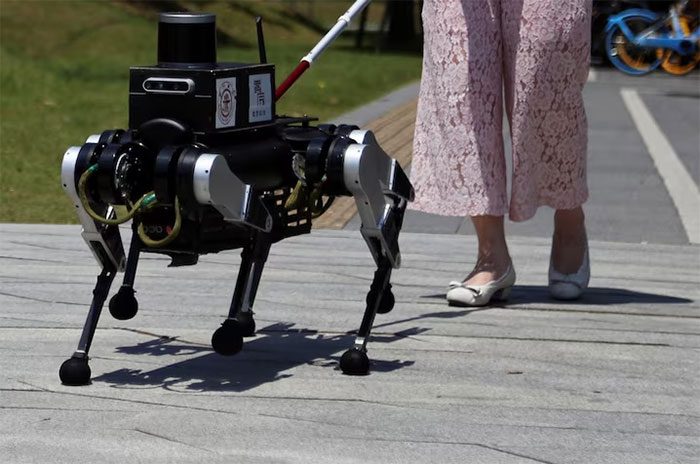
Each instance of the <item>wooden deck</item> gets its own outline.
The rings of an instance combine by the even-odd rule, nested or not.
[[[382,148],[391,156],[399,161],[402,167],[408,166],[411,162],[413,137],[415,124],[417,99],[413,100],[394,109],[362,128],[373,131]],[[339,197],[325,214],[314,221],[313,226],[317,229],[342,229],[357,212],[354,199],[350,197]]]

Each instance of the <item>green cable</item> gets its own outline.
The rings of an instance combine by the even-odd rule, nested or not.
[[[78,183],[78,193],[83,207],[90,217],[98,222],[109,225],[118,225],[124,223],[133,218],[139,210],[147,211],[158,205],[156,194],[152,191],[145,194],[135,202],[128,211],[126,216],[121,218],[109,219],[101,216],[94,211],[91,206],[87,194],[87,183],[90,177],[97,169],[97,163],[89,167],[81,176]],[[174,205],[176,218],[172,231],[164,238],[160,240],[155,240],[149,237],[145,231],[142,223],[139,224],[137,231],[139,237],[145,245],[153,248],[162,247],[172,242],[178,235],[181,229],[182,221],[179,205],[179,201],[176,196]]]
[[[89,167],[81,176],[78,183],[78,193],[83,207],[91,218],[101,223],[109,225],[118,225],[124,223],[133,218],[140,208],[149,208],[153,207],[156,200],[154,192],[150,192],[143,195],[133,206],[128,212],[126,216],[122,218],[109,219],[99,215],[91,208],[86,189],[88,180],[97,169],[97,163]]]
[[[175,222],[172,231],[165,237],[159,240],[155,240],[149,237],[146,232],[142,223],[139,224],[137,231],[139,237],[143,243],[149,247],[154,248],[162,247],[172,242],[178,235],[181,229],[182,221],[179,204],[179,199],[175,197],[174,205],[175,213]]]

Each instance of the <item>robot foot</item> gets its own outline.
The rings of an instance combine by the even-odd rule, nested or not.
[[[369,374],[369,359],[365,350],[354,347],[347,350],[342,356],[340,362],[340,367],[343,373],[347,375],[365,375]]]
[[[138,312],[138,302],[134,295],[135,292],[132,287],[123,285],[115,295],[110,299],[109,306],[110,313],[116,320],[128,320],[133,318]]]
[[[69,386],[82,386],[90,383],[91,371],[89,366],[87,357],[79,357],[75,355],[62,363],[59,372],[59,376],[62,383]]]
[[[241,351],[243,344],[243,328],[236,319],[227,319],[213,334],[211,342],[213,348],[216,353],[226,356],[234,355]]]
[[[252,311],[248,311],[244,312],[240,311],[236,316],[236,320],[240,329],[241,333],[243,337],[255,337],[256,326]]]

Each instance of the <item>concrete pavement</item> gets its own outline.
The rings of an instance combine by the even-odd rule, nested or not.
[[[698,358],[700,339],[697,247],[592,242],[594,274],[590,293],[580,303],[551,302],[545,288],[549,240],[527,237],[514,239],[511,244],[519,278],[510,304],[473,310],[445,306],[444,285],[474,264],[462,249],[475,246],[473,237],[411,233],[403,235],[404,267],[394,273],[393,284],[397,302],[394,312],[378,317],[369,350],[374,365],[368,377],[346,377],[336,368],[340,354],[353,342],[349,331],[359,328],[364,298],[374,268],[358,232],[321,230],[274,246],[256,302],[259,332],[236,358],[224,358],[212,352],[208,340],[226,314],[239,259],[236,252],[207,256],[195,267],[166,269],[167,260],[148,256],[140,265],[136,286],[141,309],[135,320],[119,322],[104,313],[91,352],[93,384],[83,387],[63,387],[56,376],[59,365],[75,348],[97,270],[78,234],[78,227],[3,225],[1,246],[0,409],[0,453],[5,463],[158,462],[525,463],[692,463],[699,454]]]
[[[78,226],[0,224],[0,463],[417,463],[696,463],[700,454],[700,246],[689,245],[680,218],[619,95],[630,83],[600,71],[585,93],[591,124],[591,200],[588,208],[593,272],[590,290],[580,302],[554,302],[547,297],[546,278],[550,244],[547,212],[514,229],[510,244],[519,278],[509,303],[480,309],[450,308],[443,302],[447,282],[465,274],[473,265],[475,242],[463,218],[433,218],[410,215],[401,242],[404,266],[392,275],[396,309],[377,318],[369,350],[373,371],[366,377],[343,376],[336,366],[361,321],[364,297],[375,269],[365,245],[349,216],[342,230],[321,230],[273,246],[255,307],[259,332],[236,357],[224,358],[212,352],[208,341],[226,314],[240,260],[236,251],[203,257],[197,266],[167,269],[167,259],[148,255],[140,263],[136,283],[141,311],[132,321],[115,321],[105,310],[91,352],[92,384],[84,387],[65,387],[58,381],[58,366],[75,350],[98,269],[80,237]],[[637,81],[636,88],[691,171],[695,133],[667,118],[679,116],[686,122],[694,115],[686,80],[651,78]]]

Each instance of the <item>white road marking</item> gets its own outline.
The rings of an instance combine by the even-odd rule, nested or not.
[[[592,68],[589,68],[589,72],[587,80],[589,82],[596,82],[598,77],[598,73]]]
[[[661,177],[677,209],[690,243],[700,244],[700,191],[670,143],[657,124],[636,90],[623,88],[620,93],[627,108],[654,162],[655,166]]]

